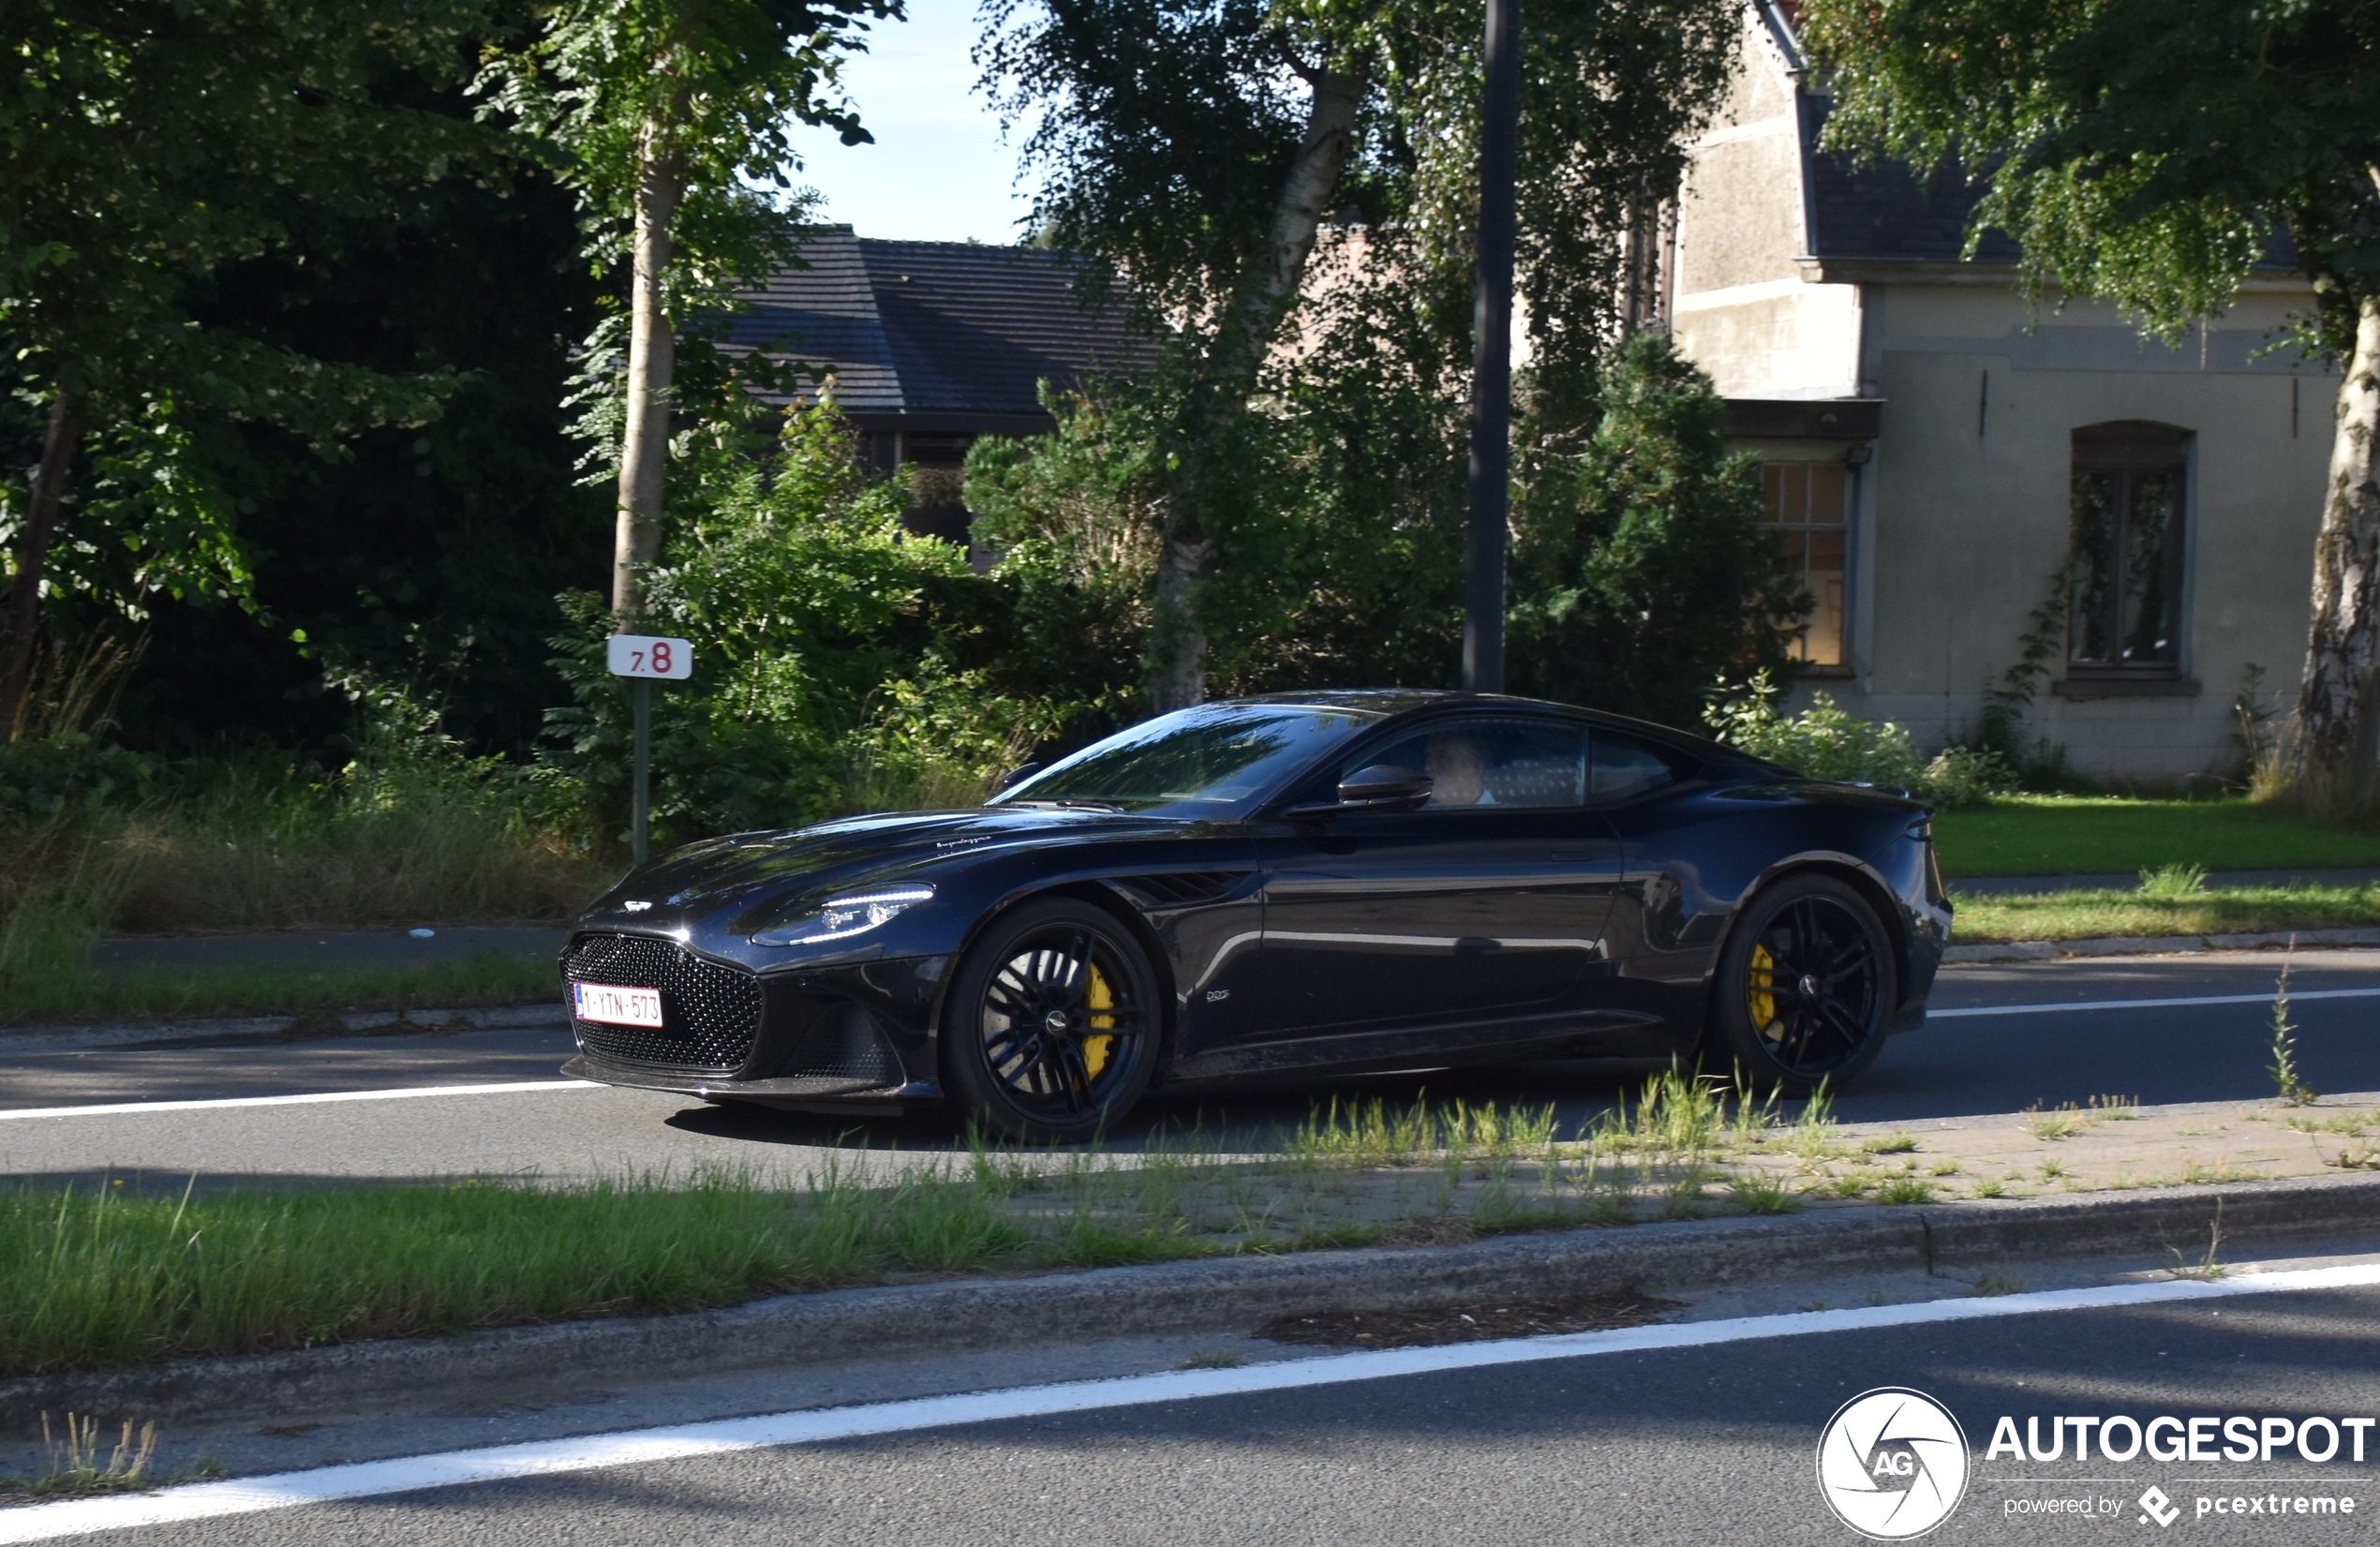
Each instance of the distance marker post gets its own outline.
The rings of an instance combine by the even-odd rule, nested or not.
[[[691,641],[671,637],[616,634],[607,641],[607,664],[610,674],[632,679],[633,733],[632,769],[633,860],[640,865],[647,859],[649,840],[650,688],[651,680],[684,680],[692,675],[692,648]]]

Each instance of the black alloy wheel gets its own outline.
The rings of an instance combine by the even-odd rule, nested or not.
[[[1093,1138],[1123,1115],[1146,1090],[1154,1070],[1160,1024],[1155,977],[1145,955],[1120,920],[1094,906],[1065,898],[1023,905],[992,925],[966,954],[951,987],[943,1027],[943,1064],[949,1090],[968,1113],[1003,1137],[1034,1143],[1073,1142]]]
[[[1790,877],[1751,899],[1721,955],[1712,1010],[1718,1051],[1760,1089],[1780,1088],[1791,1095],[1807,1094],[1822,1081],[1835,1090],[1871,1064],[1882,1049],[1897,997],[1897,971],[1889,936],[1871,905],[1853,887],[1826,876]]]

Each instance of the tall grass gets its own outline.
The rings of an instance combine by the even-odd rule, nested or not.
[[[734,1303],[760,1293],[854,1281],[901,1257],[873,1199],[842,1185],[794,1197],[722,1172],[678,1186],[607,1183],[558,1190],[470,1183],[311,1194],[164,1197],[132,1196],[116,1189],[0,1194],[0,1375],[129,1364],[178,1357],[302,1347],[331,1342],[436,1334],[605,1314],[673,1312]]]
[[[99,974],[88,964],[91,945],[107,933],[561,922],[601,888],[610,872],[555,822],[538,820],[539,785],[496,760],[470,758],[439,736],[372,731],[355,760],[330,773],[266,753],[163,766],[94,743],[88,731],[60,730],[44,741],[0,744],[0,1019],[211,1008],[295,1010],[409,1001],[447,985],[440,981],[251,985],[235,974],[196,972],[136,982]],[[260,985],[273,1003],[239,1004],[240,994]]]
[[[409,757],[390,750],[324,777],[286,763],[253,760],[222,765],[174,798],[144,804],[96,840],[104,867],[118,879],[112,923],[120,930],[231,929],[556,921],[571,916],[605,878],[600,869],[533,822],[519,791],[498,770],[477,760]]]
[[[1219,1153],[1195,1133],[1135,1154],[1009,1151],[971,1135],[967,1149],[887,1168],[843,1156],[791,1187],[745,1170],[553,1185],[480,1181],[300,1192],[144,1194],[117,1185],[0,1191],[0,1376],[619,1315],[666,1313],[740,1303],[761,1295],[882,1280],[887,1273],[1111,1266],[1207,1256],[1469,1240],[1487,1232],[1636,1222],[1720,1209],[1772,1213],[1801,1205],[1776,1162],[1832,1154],[1835,1131],[1822,1097],[1790,1123],[1732,1084],[1673,1069],[1648,1081],[1642,1097],[1565,1139],[1549,1107],[1360,1101],[1319,1108],[1275,1157]]]

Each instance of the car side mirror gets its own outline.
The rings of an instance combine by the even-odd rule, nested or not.
[[[1342,780],[1337,788],[1338,803],[1343,810],[1399,810],[1420,805],[1431,796],[1435,782],[1429,775],[1410,768],[1390,765],[1376,765],[1361,769]]]
[[[1005,772],[998,781],[996,791],[1004,792],[1044,768],[1048,765],[1038,762],[1021,765]]]

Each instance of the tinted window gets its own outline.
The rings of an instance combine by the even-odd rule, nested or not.
[[[1427,772],[1434,781],[1434,792],[1424,809],[1483,807],[1523,809],[1579,806],[1584,796],[1585,736],[1583,728],[1552,721],[1479,718],[1440,721],[1358,758],[1339,770],[1342,779],[1361,767],[1382,764]]]
[[[1598,799],[1615,799],[1633,796],[1673,781],[1677,775],[1669,761],[1648,745],[1627,736],[1599,730],[1593,736],[1591,791]]]
[[[1087,747],[994,797],[989,804],[1084,803],[1190,817],[1237,816],[1260,796],[1380,716],[1376,712],[1297,706],[1214,705],[1182,710],[1142,723]]]

